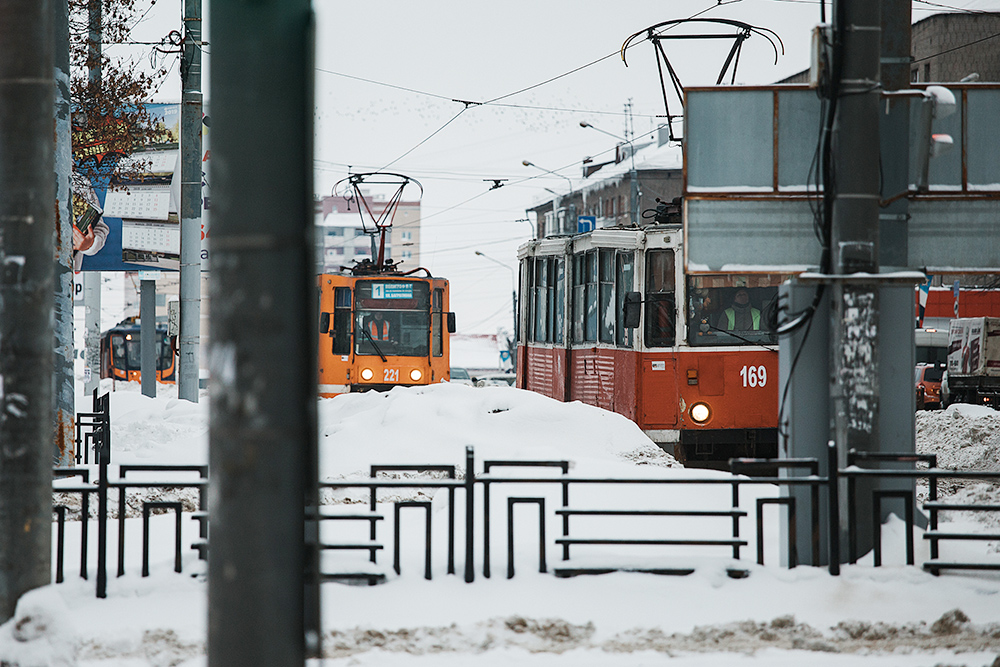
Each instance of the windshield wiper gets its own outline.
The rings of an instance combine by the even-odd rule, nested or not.
[[[733,332],[733,331],[720,328],[706,322],[707,326],[711,329],[733,337],[749,344],[758,346],[770,351],[777,351],[777,349],[770,347],[766,344],[759,341],[754,341]],[[770,333],[765,331],[764,333]]]
[[[387,362],[387,357],[383,354],[373,338],[370,334],[365,328],[361,328],[362,333],[369,339],[373,347],[380,357],[383,362]]]

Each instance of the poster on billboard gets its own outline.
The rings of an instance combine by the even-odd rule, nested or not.
[[[155,120],[158,129],[157,139],[136,149],[129,155],[107,149],[107,144],[74,128],[73,147],[74,170],[73,179],[74,250],[73,261],[75,271],[134,271],[152,269],[175,271],[179,269],[180,241],[180,104],[150,104],[145,108]],[[202,125],[202,184],[201,255],[203,268],[207,268],[208,206],[207,166],[209,157],[207,126]]]

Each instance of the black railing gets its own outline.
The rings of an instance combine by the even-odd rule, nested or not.
[[[491,577],[491,498],[500,488],[506,488],[506,524],[507,578],[514,577],[515,506],[524,504],[538,507],[538,571],[568,576],[623,570],[685,575],[695,568],[663,560],[660,555],[640,566],[606,554],[599,565],[571,561],[571,548],[608,546],[694,548],[702,559],[705,547],[730,549],[733,562],[742,560],[742,548],[751,544],[742,532],[741,521],[748,518],[748,510],[741,506],[741,488],[768,484],[779,488],[780,495],[755,499],[756,563],[764,565],[764,511],[768,505],[784,507],[788,521],[785,550],[788,568],[799,564],[798,522],[808,517],[810,561],[816,567],[825,559],[831,574],[840,573],[840,531],[846,525],[850,563],[857,561],[859,504],[871,508],[874,566],[882,565],[881,520],[884,502],[902,502],[906,533],[906,562],[914,565],[915,504],[912,489],[876,488],[869,497],[859,498],[858,480],[928,479],[929,498],[922,506],[930,518],[923,538],[929,540],[931,559],[921,565],[935,575],[945,569],[1000,569],[1000,563],[944,561],[940,557],[940,543],[951,540],[1000,540],[1000,534],[939,531],[939,514],[946,511],[999,512],[1000,504],[942,502],[938,498],[938,479],[1000,480],[1000,472],[940,470],[934,455],[849,453],[846,468],[840,469],[831,444],[826,464],[830,474],[822,477],[817,459],[731,459],[732,476],[615,478],[570,476],[570,461],[486,460],[477,476],[473,448],[466,447],[464,480],[454,464],[372,465],[368,478],[320,482],[321,489],[368,489],[368,512],[357,512],[328,505],[305,510],[305,519],[342,527],[351,522],[367,523],[367,541],[320,540],[319,549],[325,552],[359,551],[368,554],[368,566],[321,568],[321,581],[361,580],[373,584],[386,580],[386,573],[378,568],[377,555],[387,547],[379,541],[378,526],[386,519],[378,510],[378,491],[447,489],[447,574],[456,574],[456,489],[465,491],[464,581],[473,582],[476,533],[475,486],[480,483],[483,493],[481,514],[483,577]],[[94,396],[94,408],[77,432],[78,442],[93,449],[99,479],[91,482],[89,469],[56,468],[54,492],[80,494],[81,518],[89,518],[91,493],[98,495],[97,596],[105,597],[107,584],[108,490],[118,489],[118,577],[125,573],[125,517],[130,498],[140,504],[143,523],[142,575],[149,575],[149,523],[152,512],[175,512],[174,570],[182,571],[181,502],[149,501],[128,494],[143,489],[189,488],[198,490],[198,508],[189,515],[199,523],[199,538],[191,545],[204,559],[208,548],[207,465],[120,465],[117,478],[110,479],[110,417],[107,398]],[[729,506],[698,509],[685,502],[673,507],[619,507],[613,498],[608,506],[583,507],[572,504],[573,489],[603,487],[614,489],[649,487],[728,487]],[[423,516],[424,578],[432,578],[432,500],[402,499],[393,501],[393,571],[402,573],[402,516]],[[660,532],[651,537],[649,522],[685,517],[699,520],[703,530],[713,520],[725,520],[730,529],[694,536]],[[66,506],[56,505],[56,582],[64,580]],[[551,543],[561,548],[561,565],[551,569],[547,560],[546,525],[550,517],[562,527]],[[80,576],[88,579],[88,520],[81,525]],[[592,527],[603,517],[614,527],[614,532],[580,534],[578,523],[587,518]],[[523,494],[523,487],[542,488],[558,485],[558,502],[550,503],[544,493]],[[885,463],[924,463],[925,469],[886,469],[861,466]],[[847,516],[839,515],[840,477],[845,479]],[[626,517],[642,527],[635,535],[623,534],[620,524]],[[552,467],[558,474],[551,476],[525,476],[522,470]],[[197,479],[164,480],[164,473],[197,473]],[[730,576],[747,576],[747,568],[727,566]],[[498,469],[516,469],[517,475],[498,475]],[[827,536],[827,553],[821,553],[821,533]],[[797,487],[808,487],[808,494],[794,492]],[[821,511],[821,499],[827,503],[825,517]],[[384,477],[392,473],[404,474],[403,478]],[[66,484],[69,478],[78,478],[77,484]]]
[[[974,562],[941,560],[940,555],[940,542],[954,540],[971,541],[1000,541],[1000,533],[944,531],[939,530],[939,513],[943,511],[956,511],[985,513],[1000,512],[1000,505],[979,503],[941,502],[938,497],[938,482],[943,479],[993,481],[1000,482],[1000,471],[978,471],[943,469],[937,468],[937,457],[932,454],[876,454],[851,451],[848,455],[848,468],[839,472],[848,479],[848,523],[851,563],[856,561],[858,494],[855,482],[862,479],[888,479],[907,480],[926,479],[928,483],[928,500],[921,505],[928,515],[928,528],[922,537],[930,542],[930,560],[922,564],[922,568],[936,575],[947,569],[976,570],[1000,570],[1000,562]],[[914,524],[914,501],[912,492],[904,490],[876,490],[871,493],[874,565],[880,566],[882,558],[881,533],[881,503],[883,499],[894,498],[903,501],[906,536],[906,561],[908,565],[915,565]],[[859,467],[862,463],[923,463],[929,467],[921,469],[868,469]]]
[[[97,522],[97,597],[106,597],[107,577],[108,520],[111,514],[108,501],[109,490],[118,488],[118,545],[117,576],[125,575],[125,521],[128,507],[129,490],[191,488],[198,490],[198,511],[193,517],[200,521],[199,534],[201,543],[207,543],[207,503],[208,465],[117,465],[118,478],[113,479],[108,475],[115,470],[111,465],[111,428],[109,395],[98,396],[94,391],[92,412],[78,414],[77,435],[78,450],[75,459],[90,462],[90,449],[94,452],[93,462],[98,468],[98,479],[94,483],[90,478],[90,468],[54,468],[54,493],[80,494],[81,512],[80,577],[88,579],[88,537],[91,495],[96,493],[98,501]],[[181,528],[182,504],[178,502],[136,500],[142,503],[139,512],[143,520],[142,576],[149,576],[149,523],[151,513],[174,510],[176,518],[174,553],[174,570],[181,572]],[[57,515],[56,580],[62,582],[65,547],[64,532],[66,508],[58,505],[53,508]],[[198,480],[128,479],[128,473],[178,473],[197,472]],[[62,482],[70,478],[79,478],[80,483],[71,486]],[[195,543],[201,558],[205,557],[204,548]]]

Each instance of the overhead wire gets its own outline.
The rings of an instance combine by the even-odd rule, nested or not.
[[[995,38],[1000,37],[1000,33],[996,33],[955,47],[953,47],[925,57],[913,60],[912,63],[918,63],[949,53],[969,47]]]

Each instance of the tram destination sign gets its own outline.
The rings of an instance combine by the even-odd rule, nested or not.
[[[686,91],[685,120],[685,259],[688,272],[797,272],[818,267],[822,248],[813,227],[820,200],[814,161],[821,124],[820,101],[814,90],[802,85],[777,85],[765,87],[731,87],[691,88]],[[880,215],[880,227],[905,224],[907,246],[906,266],[894,268],[944,273],[1000,272],[1000,137],[994,122],[1000,115],[1000,84],[954,83],[945,85],[956,97],[956,112],[947,117],[934,119],[931,132],[952,135],[954,148],[929,162],[926,188],[917,189],[919,169],[914,151],[920,96],[911,97],[909,204],[906,216]]]
[[[373,283],[372,288],[371,295],[373,299],[409,299],[413,298],[413,284],[408,282],[387,282],[385,283]]]

